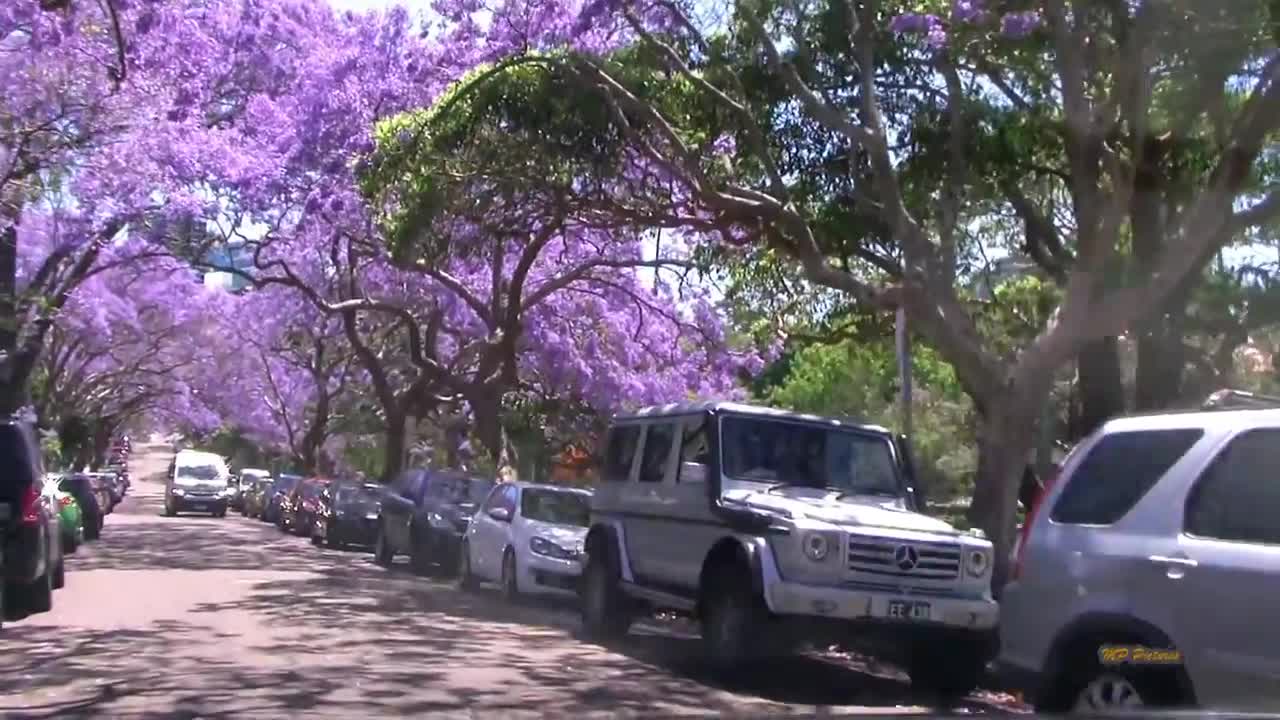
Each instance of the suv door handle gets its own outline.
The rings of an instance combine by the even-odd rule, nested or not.
[[[1184,567],[1198,567],[1198,561],[1188,558],[1182,558],[1157,555],[1148,556],[1148,560],[1154,563],[1179,566]]]

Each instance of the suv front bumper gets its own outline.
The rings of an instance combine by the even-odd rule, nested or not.
[[[870,589],[838,584],[822,585],[787,581],[782,578],[772,554],[767,547],[761,547],[759,555],[763,595],[769,611],[778,616],[795,616],[852,621],[866,621],[911,627],[987,631],[994,629],[999,621],[999,604],[989,597],[967,597],[959,595],[895,593],[879,589]],[[906,617],[892,613],[890,607],[901,603],[915,609],[915,615]]]
[[[779,580],[765,585],[765,600],[771,612],[782,616],[795,615],[858,621],[886,621],[923,626],[934,625],[957,629],[990,630],[996,626],[999,614],[998,605],[994,600],[961,598],[929,595],[898,595],[885,592],[803,584]],[[926,604],[928,617],[900,618],[890,614],[890,604],[898,601]]]

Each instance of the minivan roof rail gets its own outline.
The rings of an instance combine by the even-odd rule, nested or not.
[[[1224,388],[1213,393],[1202,403],[1201,410],[1250,409],[1259,409],[1280,408],[1280,397],[1265,395],[1247,391]]]

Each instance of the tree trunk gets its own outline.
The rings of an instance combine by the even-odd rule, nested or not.
[[[1027,410],[1029,397],[1004,399],[988,406],[988,414],[981,420],[978,436],[978,463],[973,500],[969,512],[970,522],[983,530],[994,546],[992,589],[998,595],[1008,577],[1009,556],[1015,535],[1016,510],[1028,464],[1029,454],[1034,449],[1037,413]]]
[[[515,472],[515,454],[502,423],[501,410],[501,393],[491,388],[484,387],[467,396],[474,418],[476,434],[499,476]]]
[[[1069,433],[1073,441],[1088,435],[1109,419],[1125,412],[1124,390],[1119,359],[1118,338],[1111,336],[1087,344],[1078,355],[1078,389],[1080,401],[1079,413]]]
[[[384,429],[384,458],[381,477],[382,483],[390,483],[400,472],[404,466],[406,451],[406,415],[402,412],[388,412]]]
[[[7,224],[0,232],[0,351],[11,353],[16,349],[19,325],[17,314],[17,256],[18,252],[17,229],[13,224]],[[7,383],[9,379],[0,377],[0,383]]]
[[[1178,304],[1177,310],[1155,320],[1139,336],[1137,343],[1138,354],[1135,387],[1135,410],[1146,411],[1166,409],[1176,404],[1181,398],[1185,358],[1182,297],[1171,298],[1171,304]]]

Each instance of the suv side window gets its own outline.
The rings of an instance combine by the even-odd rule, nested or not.
[[[633,424],[612,427],[608,433],[604,473],[604,481],[625,482],[629,479],[631,467],[639,442],[641,427]]]
[[[1280,461],[1280,429],[1260,429],[1246,432],[1236,437],[1214,460],[1190,493],[1185,518],[1185,531],[1189,534],[1206,538],[1247,543],[1280,544],[1280,482],[1274,474]]]
[[[663,481],[674,438],[675,424],[671,422],[664,422],[649,425],[645,438],[638,480],[642,483],[659,483]]]
[[[681,474],[685,463],[699,464],[709,468],[711,458],[708,431],[709,422],[705,416],[699,416],[687,419],[681,424],[681,434],[680,463],[677,467],[677,482],[681,481]]]
[[[1170,429],[1166,430],[1146,430],[1112,433],[1101,438],[1076,468],[1049,516],[1055,522],[1069,524],[1110,525],[1120,520],[1203,435],[1201,429]]]

